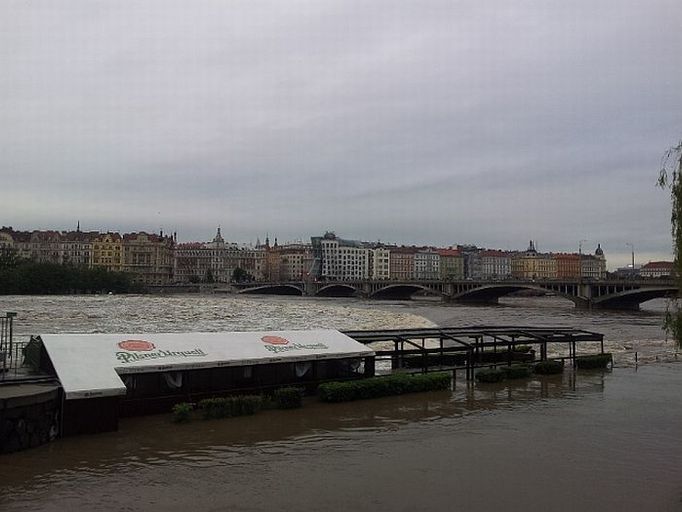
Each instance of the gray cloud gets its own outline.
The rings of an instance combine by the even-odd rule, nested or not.
[[[3,2],[0,9],[0,171],[4,183],[0,213],[1,222],[21,228],[71,228],[77,219],[93,229],[177,229],[182,240],[210,238],[217,223],[229,239],[247,242],[268,231],[284,239],[302,238],[331,228],[348,237],[404,242],[444,244],[470,242],[493,247],[523,248],[529,238],[538,239],[546,250],[575,250],[579,239],[601,242],[614,264],[627,262],[626,241],[652,257],[670,257],[668,196],[653,186],[662,151],[682,137],[682,72],[676,62],[682,48],[682,5],[677,1],[540,2],[406,1],[352,2],[193,2],[185,1],[95,2],[65,1]]]

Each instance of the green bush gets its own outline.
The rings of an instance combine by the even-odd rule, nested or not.
[[[292,387],[276,389],[273,395],[273,399],[277,407],[281,409],[290,409],[302,407],[302,400],[304,392],[304,388]]]
[[[448,389],[451,381],[450,373],[444,372],[424,374],[401,374],[350,381],[325,383],[318,386],[318,394],[321,401],[328,402],[339,402],[373,398],[419,392]]]
[[[504,378],[509,379],[515,379],[526,378],[530,377],[532,372],[530,367],[526,365],[514,365],[510,366],[501,367],[500,369],[504,375]]]
[[[506,374],[503,370],[495,368],[497,369],[486,369],[478,371],[475,376],[477,381],[484,383],[493,383],[500,382],[504,379]]]
[[[235,397],[237,405],[236,408],[237,415],[253,415],[261,409],[262,405],[262,397],[258,395],[242,395]]]
[[[607,368],[608,364],[612,362],[612,353],[606,353],[602,354],[585,356],[580,356],[576,357],[575,362],[576,368],[581,369],[600,369]]]
[[[183,402],[178,404],[174,405],[172,409],[174,422],[180,423],[189,422],[193,408],[192,404]]]
[[[557,360],[549,360],[536,363],[533,368],[534,373],[542,375],[546,375],[559,374],[563,372],[564,365],[563,361]]]
[[[239,395],[220,398],[212,398],[203,400],[199,402],[198,407],[202,410],[204,419],[213,419],[255,414],[261,408],[262,398],[258,395]]]

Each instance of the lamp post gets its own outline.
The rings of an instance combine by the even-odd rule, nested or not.
[[[629,246],[631,249],[632,263],[632,267],[631,276],[634,280],[635,274],[635,262],[634,249],[634,245],[631,243],[626,243],[626,246]]]
[[[589,240],[585,239],[581,239],[583,240],[579,240],[579,282],[582,283],[583,272],[582,263],[582,246],[583,242],[587,242]]]

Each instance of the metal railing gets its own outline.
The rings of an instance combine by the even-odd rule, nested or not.
[[[7,375],[20,364],[20,348],[18,344],[14,343],[13,338],[13,321],[17,314],[12,312],[7,312],[5,317],[0,317],[0,380],[4,380]]]

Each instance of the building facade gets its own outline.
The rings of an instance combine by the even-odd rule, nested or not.
[[[363,246],[362,242],[340,239],[333,233],[329,232],[319,239],[320,255],[320,279],[328,281],[347,281],[364,280],[369,278],[369,249]]]
[[[409,281],[415,279],[415,257],[417,250],[411,247],[396,247],[391,250],[390,255],[390,279],[398,281]]]
[[[415,252],[414,257],[414,274],[416,280],[436,280],[440,279],[440,256],[437,251],[425,248]]]
[[[92,266],[103,267],[111,271],[122,271],[123,267],[123,240],[120,234],[112,232],[99,234],[93,238],[92,245]]]
[[[650,262],[642,266],[640,270],[640,276],[643,278],[659,278],[672,277],[674,270],[674,263],[670,261],[656,261],[654,262]]]
[[[464,261],[460,252],[455,249],[437,249],[437,251],[440,256],[440,278],[444,280],[460,280],[464,279]]]
[[[493,250],[485,250],[480,252],[478,256],[480,260],[480,278],[486,280],[490,279],[497,280],[509,279],[512,275],[511,260],[511,254],[505,251]]]

